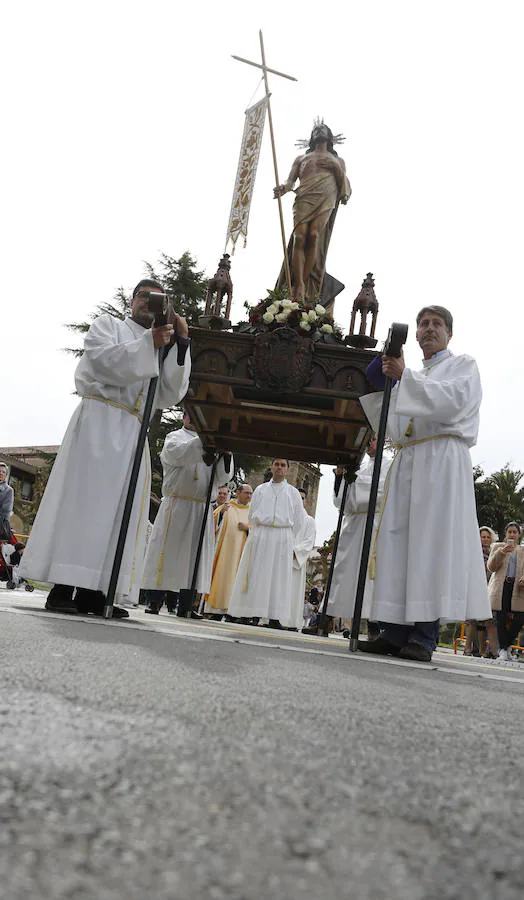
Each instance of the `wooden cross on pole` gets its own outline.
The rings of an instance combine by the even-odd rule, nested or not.
[[[294,77],[268,67],[266,63],[264,45],[262,31],[259,31],[262,64],[261,64],[233,55],[234,59],[258,68],[262,69],[264,80],[271,140],[276,186],[279,187],[279,179],[273,126],[270,99],[269,87],[267,74],[268,72],[293,81],[298,81]],[[292,299],[292,294],[291,279],[285,234],[281,197],[277,196],[284,257],[284,263],[287,285],[290,299]]]

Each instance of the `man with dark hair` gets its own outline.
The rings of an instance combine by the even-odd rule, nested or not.
[[[455,356],[447,349],[452,333],[453,318],[444,307],[426,306],[417,315],[417,340],[423,352],[423,370],[416,371],[405,366],[404,358],[378,357],[367,369],[368,380],[381,389],[386,375],[397,381],[392,390],[387,432],[397,453],[389,471],[370,560],[370,575],[375,581],[370,617],[381,623],[382,632],[374,642],[359,642],[359,649],[372,653],[397,655],[409,659],[429,662],[438,640],[439,620],[487,619],[491,615],[483,559],[479,541],[469,448],[476,444],[479,422],[479,410],[482,394],[479,373],[474,359],[466,355]],[[381,392],[359,398],[372,426],[377,430],[382,402]]]
[[[143,289],[147,289],[150,291],[163,293],[164,289],[162,285],[157,281],[153,279],[146,279],[148,278],[140,280],[133,290],[132,298],[133,296],[133,300],[138,293]]]
[[[294,541],[301,528],[305,513],[299,491],[287,483],[288,464],[286,458],[275,458],[271,464],[272,480],[258,486],[254,491],[249,513],[249,521],[251,528],[238,569],[229,607],[229,615],[242,618],[267,618],[272,626],[291,625],[291,602],[292,562]]]
[[[146,278],[133,290],[132,315],[122,320],[106,314],[94,319],[85,337],[84,353],[76,369],[75,386],[81,400],[71,420],[57,457],[21,563],[21,576],[54,584],[46,603],[47,610],[73,614],[90,612],[101,616],[109,582],[126,495],[150,379],[159,375],[159,351],[172,344],[165,358],[155,397],[155,408],[161,409],[177,404],[187,392],[190,368],[188,328],[184,319],[175,314],[173,324],[152,328],[154,317],[148,306],[150,288],[163,291],[158,282]],[[143,565],[151,478],[149,451],[146,445],[143,454],[117,588],[117,597],[127,598],[140,584]],[[116,605],[113,616],[123,618],[129,614]]]

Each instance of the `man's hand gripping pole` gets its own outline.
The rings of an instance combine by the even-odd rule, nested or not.
[[[386,375],[377,440],[377,445],[364,536],[351,632],[349,647],[350,651],[356,651],[358,647],[358,640],[371,543],[378,490],[384,446],[392,386],[392,379]],[[400,358],[402,351],[402,347],[407,338],[408,325],[400,323],[393,323],[389,331],[383,350],[383,355]]]
[[[161,374],[163,361],[168,347],[159,350],[158,361],[159,375],[150,379],[141,425],[138,437],[128,489],[122,517],[104,610],[104,618],[112,618],[114,601],[134,499],[141,464],[152,412],[158,379]],[[158,327],[167,324],[168,302],[167,295],[159,292],[150,292],[148,300],[149,310],[154,313],[154,326]]]

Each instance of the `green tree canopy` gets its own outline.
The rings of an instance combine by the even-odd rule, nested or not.
[[[524,477],[524,472],[511,468],[508,462],[501,469],[486,477],[482,469],[476,465],[473,470],[477,515],[480,525],[489,525],[502,537],[508,522],[514,520],[522,524],[524,520],[524,487],[518,487]]]
[[[178,260],[163,253],[156,267],[146,262],[147,276],[158,281],[163,284],[172,301],[175,311],[186,318],[189,325],[197,326],[199,316],[203,314],[208,280],[203,271],[196,270],[196,261],[187,250]]]

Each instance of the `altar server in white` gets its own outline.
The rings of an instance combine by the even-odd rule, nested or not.
[[[295,539],[293,554],[291,591],[292,595],[291,612],[291,619],[289,623],[281,620],[282,624],[288,627],[299,629],[303,626],[303,618],[305,594],[307,562],[315,545],[316,531],[316,521],[306,511],[302,526]],[[306,493],[303,489],[298,489],[302,499],[305,511]]]
[[[179,592],[190,587],[211,473],[213,454],[206,453],[187,411],[183,415],[183,427],[167,435],[160,457],[163,469],[162,499],[148,546],[142,582],[143,587],[150,590]],[[213,508],[210,504],[195,589],[199,593],[208,593],[210,589],[214,552],[214,531]],[[229,481],[233,474],[233,463],[231,454],[222,454],[218,462],[211,497],[212,502],[216,499],[219,485]]]
[[[302,500],[297,489],[287,483],[286,476],[289,466],[287,459],[279,458],[273,460],[271,467],[272,480],[259,486],[254,491],[249,514],[251,528],[238,569],[229,608],[229,614],[234,617],[256,617],[269,619],[270,625],[278,627],[283,624],[292,622],[292,562],[294,542],[301,529],[305,516]]]
[[[353,616],[362,550],[376,450],[376,438],[372,438],[367,451],[368,459],[363,462],[357,474],[357,478],[348,488],[343,518],[329,598],[327,613],[332,616],[350,620]],[[384,491],[384,483],[392,458],[384,454],[382,461],[377,498],[375,521],[376,525]],[[336,470],[333,501],[336,508],[340,509],[343,491],[343,467]],[[367,576],[365,587],[362,612],[363,618],[369,618],[374,582]]]
[[[164,290],[157,282],[147,279],[140,282],[133,291],[132,316],[122,320],[108,314],[94,319],[85,337],[84,352],[75,372],[75,385],[81,400],[72,417],[57,457],[30,536],[21,566],[21,576],[55,584],[46,602],[46,609],[63,612],[103,614],[104,595],[107,590],[144,406],[150,379],[158,374],[158,350],[170,344],[176,331],[176,344],[171,347],[165,360],[155,399],[155,407],[161,409],[178,403],[187,391],[190,369],[188,329],[185,320],[176,315],[174,324],[152,329],[153,316],[148,309],[149,290]],[[117,589],[117,596],[128,596],[141,581],[150,492],[150,457],[147,443],[143,455]],[[117,607],[114,616],[125,617],[129,614]]]
[[[384,624],[384,630],[376,641],[359,643],[359,648],[368,652],[398,655],[411,659],[429,661],[438,639],[439,620],[488,619],[490,612],[482,553],[478,537],[470,448],[476,444],[482,391],[476,361],[468,355],[455,356],[447,349],[452,333],[452,317],[448,310],[439,306],[423,307],[417,317],[417,339],[424,356],[422,372],[406,368],[403,358],[382,357],[368,367],[368,377],[377,387],[381,372],[397,381],[392,391],[387,430],[397,452],[389,471],[370,561],[370,574],[375,574],[374,594],[371,609],[372,618]],[[376,393],[360,399],[374,430],[378,425],[382,394]]]

